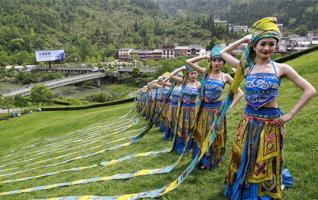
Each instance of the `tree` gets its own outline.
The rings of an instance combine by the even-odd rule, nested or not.
[[[82,38],[81,40],[80,38],[79,45],[79,53],[82,61],[85,61],[86,57],[91,55],[92,53],[92,45],[90,41],[86,38]]]
[[[78,51],[75,47],[71,46],[70,46],[66,48],[65,50],[67,57],[66,55],[65,60],[66,64],[68,62],[75,62],[75,63],[80,61],[80,56]]]
[[[106,47],[106,48],[103,49],[103,57],[116,57],[117,55],[117,51],[116,47],[112,44],[108,44]]]
[[[14,97],[14,103],[13,101],[14,106],[15,106],[22,109],[25,107],[27,107],[29,104],[28,98],[23,96],[18,95]]]
[[[35,85],[31,90],[31,93],[30,98],[33,103],[38,107],[38,106],[41,102],[42,104],[47,102],[52,98],[52,94],[49,88],[46,86],[42,84],[37,84],[39,85]]]
[[[3,97],[5,96],[0,96],[0,106],[6,108],[9,114],[9,110],[10,108],[13,104],[13,98],[9,96]]]
[[[178,24],[182,24],[186,23],[187,19],[187,17],[186,13],[182,10],[178,10],[176,14],[176,16]]]
[[[134,68],[132,72],[132,76],[133,78],[137,78],[139,76],[140,72],[139,68],[135,67],[137,68]]]
[[[23,84],[29,84],[33,82],[36,82],[33,78],[32,74],[28,72],[19,72],[17,76],[17,81]]]
[[[12,51],[19,51],[23,49],[23,46],[25,46],[25,41],[21,38],[14,38],[16,39],[12,39],[9,44],[9,49]]]
[[[9,60],[9,58],[7,54],[8,53],[4,51],[0,51],[0,66],[4,66],[8,64]]]
[[[10,58],[10,64],[16,64],[20,65],[25,64],[30,64],[34,63],[35,59],[35,57],[33,53],[29,53],[25,51],[20,51],[10,55],[9,60]]]

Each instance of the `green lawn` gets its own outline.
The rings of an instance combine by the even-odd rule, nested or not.
[[[57,88],[53,90],[52,91],[55,96],[70,97],[80,98],[81,99],[86,97],[87,96],[98,93],[102,93],[109,94],[109,96],[113,96],[113,99],[117,99],[130,97],[139,89],[135,87],[127,84],[106,84],[104,85],[99,86],[101,87],[96,87],[88,88],[84,86],[79,86],[81,87],[75,86],[64,86],[60,88]]]
[[[20,118],[15,118],[5,121],[0,121],[0,158],[8,154],[12,151],[33,143],[39,143],[39,149],[46,143],[48,138],[55,138],[100,122],[119,121],[116,117],[128,112],[132,104],[124,104],[115,106],[95,109],[75,111],[34,113]],[[316,187],[318,183],[318,137],[316,137],[318,116],[318,100],[316,96],[294,119],[287,124],[284,158],[285,162],[285,167],[289,168],[294,177],[295,186],[284,191],[284,199],[318,199],[318,191]],[[23,199],[83,195],[101,195],[106,196],[140,192],[160,188],[175,179],[186,167],[190,163],[191,155],[185,156],[174,171],[168,174],[139,177],[122,181],[108,181],[48,190],[16,195],[0,197],[0,199]],[[205,199],[214,200],[223,199],[224,176],[229,162],[233,136],[245,103],[243,101],[228,115],[228,132],[229,136],[225,163],[215,171],[201,171],[195,170],[177,189],[162,197],[162,199]],[[14,183],[0,184],[0,192],[70,181],[86,178],[132,172],[136,170],[158,168],[173,163],[178,157],[175,153],[170,153],[152,157],[137,158],[107,167],[99,167],[78,172],[69,172],[49,177]],[[160,150],[171,145],[171,143],[162,141],[163,134],[159,132],[157,128],[153,128],[144,138],[134,145],[81,160],[46,169],[39,169],[35,171],[4,178],[0,176],[0,181],[13,178],[19,178],[79,166],[84,166],[97,163],[103,160],[111,160],[135,152],[143,152]],[[289,62],[298,72],[318,89],[318,50]],[[279,100],[280,105],[283,111],[288,112],[297,101],[301,94],[300,90],[294,87],[291,82],[283,79]],[[40,160],[59,155],[53,153],[43,156]],[[131,130],[142,127],[142,122],[130,128]],[[18,163],[16,167],[26,168],[23,163]],[[86,150],[81,148],[81,152],[75,155],[83,155]],[[112,139],[121,138],[118,134]],[[47,163],[53,163],[59,161],[50,161]],[[27,153],[25,149],[22,153]],[[32,158],[32,155],[27,157]]]

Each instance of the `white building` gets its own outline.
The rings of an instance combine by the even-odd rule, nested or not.
[[[169,45],[167,46],[163,46],[162,52],[163,50],[162,57],[163,59],[168,58],[174,58],[175,56],[175,46],[171,45],[169,47]]]
[[[206,50],[204,48],[203,49],[201,45],[189,45],[188,48],[187,55],[188,57],[197,56],[201,56],[205,54],[206,54]]]
[[[310,31],[307,33],[308,38],[309,37],[311,41],[312,46],[313,45],[318,45],[318,32]]]
[[[239,32],[247,33],[249,30],[248,26],[241,26],[237,25],[239,26],[232,26],[232,29],[234,33]]]
[[[127,48],[121,48],[120,50],[119,48],[118,54],[119,60],[126,61],[131,60],[131,52],[135,49]]]
[[[314,45],[318,45],[318,36],[312,36],[311,39],[311,44]]]

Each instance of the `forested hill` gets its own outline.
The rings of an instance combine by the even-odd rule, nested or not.
[[[194,1],[190,0],[0,0],[0,65],[29,63],[34,61],[34,49],[65,49],[67,53],[67,61],[94,59],[99,61],[115,56],[118,48],[123,47],[128,47],[142,49],[150,49],[159,48],[165,44],[200,44],[206,47],[211,39],[211,35],[218,39],[224,39],[226,30],[213,30],[213,16],[218,16],[233,23],[250,25],[252,21],[261,17],[272,15],[277,16],[283,24],[303,34],[308,30],[318,29],[317,23],[318,4],[316,0],[282,0],[278,1],[270,0],[198,0]]]
[[[215,15],[227,20],[233,24],[250,25],[255,21],[266,16],[274,16],[278,18],[279,22],[291,30],[303,34],[309,30],[314,30],[318,28],[318,0],[198,0],[194,1],[190,0],[161,0],[164,9],[172,15],[177,12],[183,11],[194,14],[204,14]]]

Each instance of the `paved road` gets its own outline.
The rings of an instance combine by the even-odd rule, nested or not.
[[[7,113],[8,111],[7,109],[4,109],[0,108],[0,113]],[[21,110],[19,109],[9,109],[9,111],[9,112],[13,112]]]

